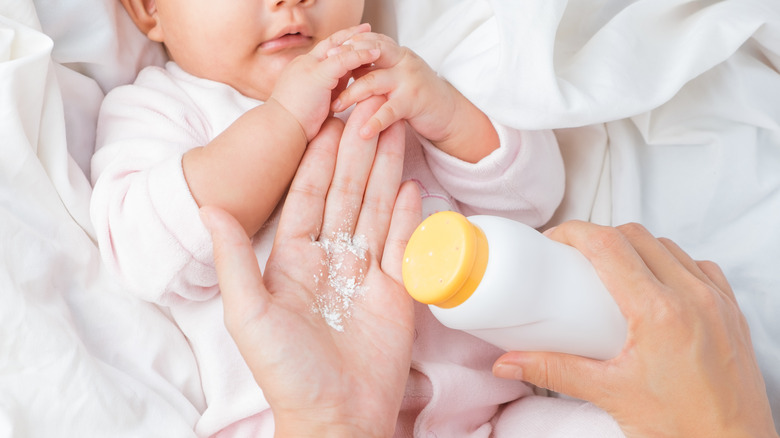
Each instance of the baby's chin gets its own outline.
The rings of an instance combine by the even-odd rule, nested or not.
[[[247,74],[233,80],[225,80],[219,81],[229,85],[245,96],[264,102],[269,98],[278,79],[278,75],[269,76],[267,75],[260,76],[249,74]],[[253,77],[253,76],[257,79],[250,81],[245,79]]]
[[[229,84],[243,95],[250,98],[264,102],[267,101],[271,94],[272,89],[265,89],[265,87],[259,87],[254,84]]]

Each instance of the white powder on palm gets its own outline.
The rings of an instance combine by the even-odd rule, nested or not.
[[[354,236],[345,232],[338,232],[330,238],[321,237],[313,243],[323,249],[325,256],[322,261],[323,269],[319,274],[315,275],[316,295],[312,310],[322,316],[328,325],[336,331],[344,332],[344,321],[351,316],[351,310],[355,300],[366,292],[367,287],[363,285],[367,268],[366,255],[368,244],[366,237],[362,235]]]

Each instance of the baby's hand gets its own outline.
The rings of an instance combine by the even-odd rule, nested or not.
[[[339,31],[319,43],[307,54],[296,57],[287,65],[280,75],[268,101],[275,101],[290,113],[299,123],[308,142],[319,132],[322,124],[330,112],[330,106],[334,91],[338,89],[340,84],[345,85],[351,71],[375,61],[381,55],[377,45],[364,44],[358,49],[343,50],[335,55],[332,51],[360,33],[368,32],[371,28],[367,23]]]
[[[400,120],[407,120],[418,133],[435,143],[448,139],[457,127],[451,126],[455,119],[453,115],[466,99],[453,87],[428,66],[425,61],[411,50],[400,46],[388,36],[369,32],[355,35],[338,48],[332,49],[329,53],[340,56],[351,51],[363,51],[373,48],[379,47],[381,54],[372,67],[366,67],[355,72],[356,81],[342,92],[334,102],[331,108],[336,112],[342,111],[350,106],[373,95],[386,95],[387,101],[369,120],[362,128],[360,134],[365,138],[370,138]]]

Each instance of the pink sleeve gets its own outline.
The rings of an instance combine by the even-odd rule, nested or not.
[[[103,261],[131,292],[146,300],[167,305],[182,299],[206,300],[218,292],[209,234],[199,219],[198,207],[187,186],[181,164],[182,155],[189,149],[206,142],[206,137],[197,134],[197,114],[188,114],[181,98],[173,95],[172,86],[162,92],[149,87],[130,86],[117,89],[108,95],[102,107],[99,123],[97,150],[92,162],[94,188],[90,211]]]
[[[513,129],[493,122],[502,144],[498,149],[477,163],[473,164],[462,161],[447,154],[434,147],[430,142],[421,139],[429,166],[439,182],[459,203],[464,214],[495,214],[511,218],[538,228],[549,220],[562,200],[564,188],[564,167],[558,144],[551,130],[525,131]]]
[[[495,421],[492,437],[498,438],[524,436],[546,438],[592,437],[605,438],[620,438],[625,436],[615,421],[609,414],[590,403],[575,399],[540,396],[529,396],[512,402],[506,405]]]

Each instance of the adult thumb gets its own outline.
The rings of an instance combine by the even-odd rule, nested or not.
[[[264,285],[257,259],[245,230],[234,217],[222,209],[211,206],[203,206],[200,211],[202,221],[211,234],[214,248],[214,257],[224,309],[225,324],[234,337],[238,334],[247,322],[258,315],[264,313],[263,309],[267,308],[269,295]]]
[[[595,403],[603,386],[601,382],[605,374],[604,363],[600,361],[579,356],[560,353],[542,352],[508,352],[497,359],[493,367],[493,373],[498,377],[525,381],[531,384],[580,399],[590,401]]]

